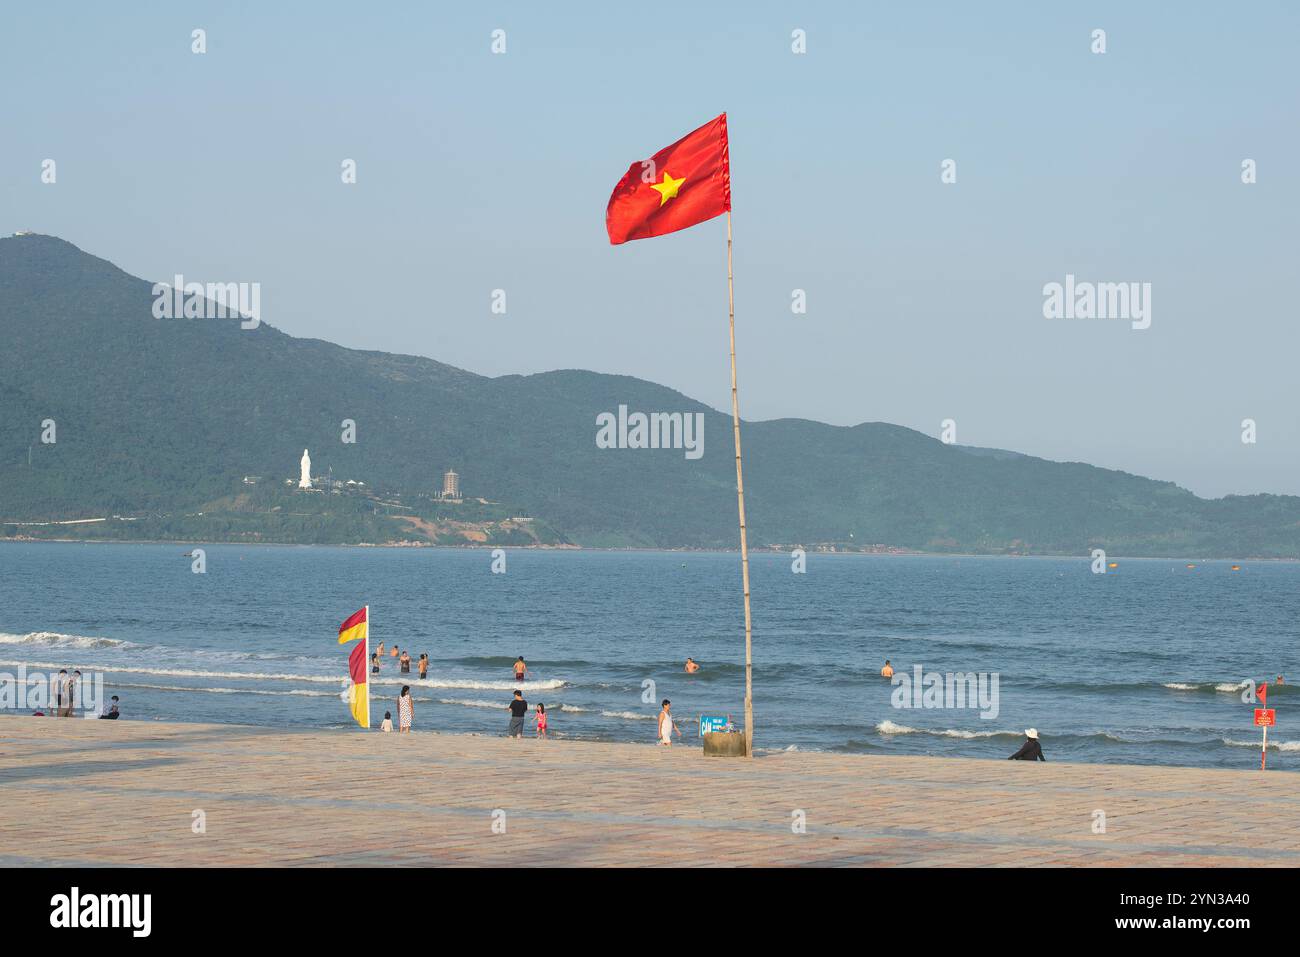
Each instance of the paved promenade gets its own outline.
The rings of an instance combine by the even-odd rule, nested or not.
[[[704,758],[697,749],[453,735],[278,731],[262,727],[0,718],[0,865],[500,865],[1159,866],[1300,865],[1300,776],[1290,773],[797,753],[779,753],[750,761]],[[1105,833],[1094,833],[1095,812],[1105,812]],[[793,833],[801,811],[807,833]],[[200,810],[205,833],[193,831]]]

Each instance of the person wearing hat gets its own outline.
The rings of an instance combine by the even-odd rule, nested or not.
[[[1029,727],[1025,732],[1027,740],[1016,753],[1010,756],[1008,760],[1045,761],[1037,730]]]

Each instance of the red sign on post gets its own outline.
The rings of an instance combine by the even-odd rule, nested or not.
[[[1262,708],[1258,708],[1254,710],[1254,725],[1266,727],[1275,726],[1275,709],[1270,708],[1266,709]]]

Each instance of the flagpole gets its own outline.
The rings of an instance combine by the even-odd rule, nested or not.
[[[735,339],[732,233],[731,210],[727,210],[727,258],[732,407],[736,465],[737,483],[745,625],[745,756],[752,758],[753,726],[752,691],[752,627],[749,574],[741,450],[740,421],[738,408]]]

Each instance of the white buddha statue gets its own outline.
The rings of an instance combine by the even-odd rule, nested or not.
[[[311,461],[307,449],[305,449],[300,463],[301,471],[298,487],[301,489],[309,489],[312,487],[311,470]]]

